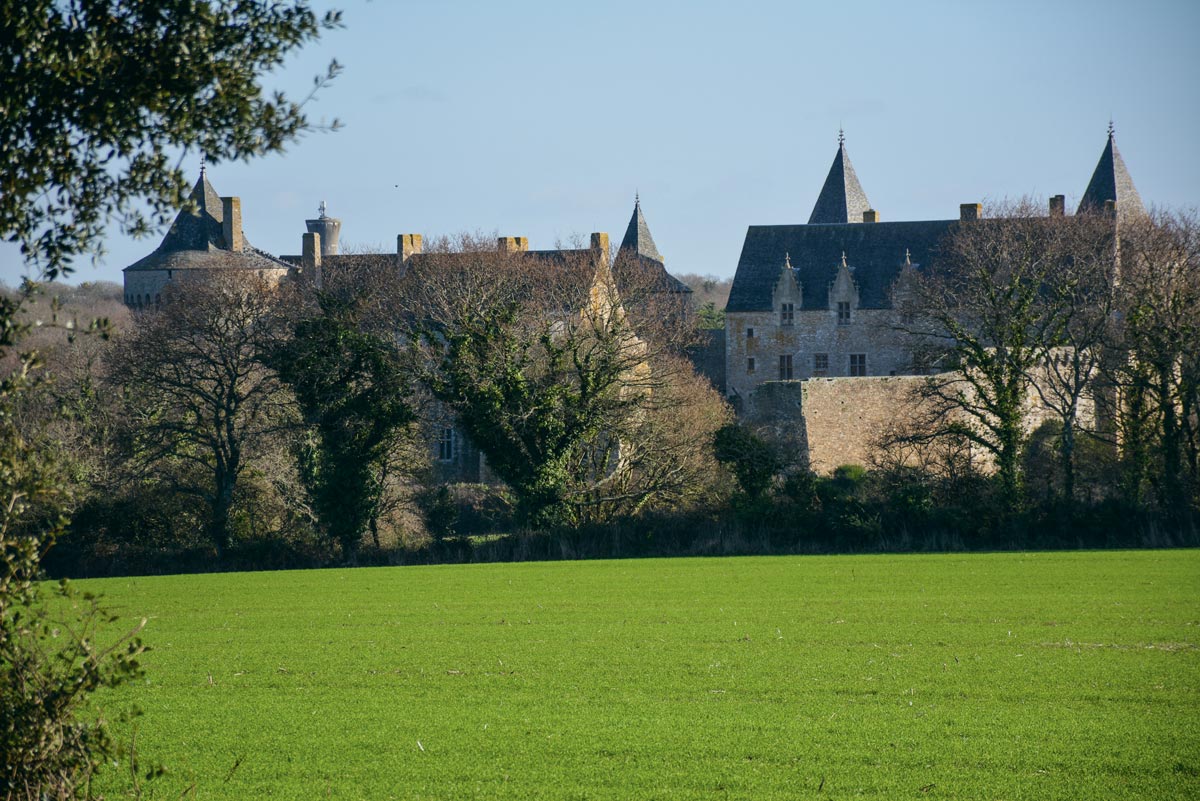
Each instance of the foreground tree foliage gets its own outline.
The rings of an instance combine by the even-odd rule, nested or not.
[[[279,150],[311,127],[299,104],[277,93],[265,98],[260,80],[298,47],[341,22],[337,11],[318,17],[305,3],[77,0],[0,1],[0,173],[0,236],[19,244],[31,275],[45,280],[68,274],[77,255],[99,253],[103,232],[114,219],[124,231],[137,234],[166,222],[187,196],[178,154],[197,147],[214,160],[251,157]],[[104,725],[86,718],[90,692],[134,675],[140,644],[135,634],[106,650],[95,642],[96,625],[109,617],[93,598],[75,598],[67,586],[60,589],[64,619],[54,622],[36,585],[41,559],[61,531],[62,520],[47,513],[63,500],[55,492],[73,484],[65,475],[52,475],[50,452],[27,439],[33,417],[16,424],[15,409],[23,403],[39,361],[33,351],[12,356],[25,329],[17,320],[24,298],[0,300],[0,351],[9,368],[0,384],[0,713],[0,795],[16,800],[91,796],[89,778],[112,753]],[[314,83],[314,93],[336,74],[336,63]]]
[[[98,253],[103,232],[113,219],[128,233],[143,234],[168,222],[186,200],[188,187],[180,168],[179,152],[196,148],[213,160],[246,159],[280,150],[312,126],[299,103],[278,93],[267,95],[260,80],[302,45],[315,41],[323,30],[341,25],[339,11],[318,16],[306,2],[200,2],[185,0],[0,0],[0,153],[0,236],[19,243],[28,265],[52,278],[79,254]],[[339,69],[336,62],[314,83],[314,92],[334,77]]]
[[[674,474],[651,467],[656,455],[645,447],[634,457],[632,435],[683,397],[663,390],[691,372],[690,364],[675,358],[685,340],[686,318],[676,298],[659,291],[649,275],[643,287],[636,276],[623,276],[619,295],[605,242],[553,255],[498,251],[493,243],[464,237],[443,243],[409,270],[404,282],[399,320],[414,348],[414,363],[422,381],[457,419],[472,442],[486,454],[488,466],[514,490],[521,522],[537,527],[576,523],[644,506],[656,499],[685,495],[691,467]]]
[[[72,798],[86,793],[91,776],[116,753],[103,722],[86,718],[89,694],[102,687],[112,687],[138,674],[137,656],[144,650],[138,635],[142,625],[107,646],[99,642],[98,625],[114,621],[90,594],[78,595],[65,580],[51,592],[56,598],[53,612],[45,601],[46,589],[40,582],[40,560],[62,530],[68,483],[54,451],[33,447],[16,418],[23,401],[42,384],[41,364],[34,352],[13,353],[29,327],[15,321],[33,286],[18,296],[0,298],[0,318],[9,322],[0,331],[0,355],[10,366],[0,385],[0,658],[0,796],[12,799]]]

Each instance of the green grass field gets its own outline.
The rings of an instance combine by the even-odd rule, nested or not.
[[[395,568],[163,577],[78,582],[101,591],[123,615],[149,616],[145,681],[104,699],[109,709],[135,701],[144,711],[137,737],[141,759],[163,761],[171,771],[154,795],[175,798],[194,781],[198,798],[609,799],[979,798],[1006,799],[1198,798],[1200,785],[1200,551],[689,559]]]

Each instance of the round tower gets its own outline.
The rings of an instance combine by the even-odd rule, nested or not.
[[[338,240],[340,232],[341,220],[336,218],[329,217],[326,212],[326,203],[322,201],[319,207],[319,218],[305,220],[308,233],[315,233],[320,235],[321,255],[323,257],[338,255]]]

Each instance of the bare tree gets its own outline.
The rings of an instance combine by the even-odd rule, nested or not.
[[[131,333],[116,355],[115,374],[124,379],[135,437],[137,461],[149,475],[203,499],[210,509],[209,536],[220,558],[232,543],[230,515],[238,482],[258,446],[288,423],[294,413],[291,398],[275,372],[264,365],[264,359],[279,339],[283,325],[277,289],[249,271],[230,269],[208,271],[203,280],[175,285],[166,294],[163,311],[140,314]],[[193,471],[174,469],[181,464]]]
[[[1031,376],[1047,363],[1062,334],[1064,320],[1049,301],[1048,288],[1070,253],[1070,225],[1066,218],[1045,217],[1036,205],[1025,201],[989,207],[987,219],[959,224],[944,241],[932,270],[912,276],[907,314],[915,321],[908,327],[929,347],[942,350],[949,372],[930,377],[921,390],[923,420],[913,435],[925,440],[947,436],[965,439],[992,456],[1005,500],[1011,509],[1021,503],[1023,479],[1020,456],[1026,437]]]
[[[1197,501],[1199,436],[1197,416],[1200,409],[1200,220],[1195,211],[1154,213],[1151,217],[1122,224],[1120,231],[1120,324],[1115,342],[1116,357],[1110,364],[1109,374],[1124,396],[1121,406],[1124,460],[1132,471],[1131,486],[1134,492],[1151,466],[1147,457],[1155,450],[1159,499],[1166,509],[1180,511]]]

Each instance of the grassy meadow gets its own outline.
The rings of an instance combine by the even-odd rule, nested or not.
[[[199,799],[674,799],[915,798],[1003,799],[1200,798],[1200,551],[730,558],[470,565],[128,578],[78,582],[102,593],[127,622],[147,615],[145,679],[101,699],[109,711],[134,702],[145,712],[136,732],[140,758],[165,762],[170,774],[152,784],[154,797],[176,798],[192,784]]]

